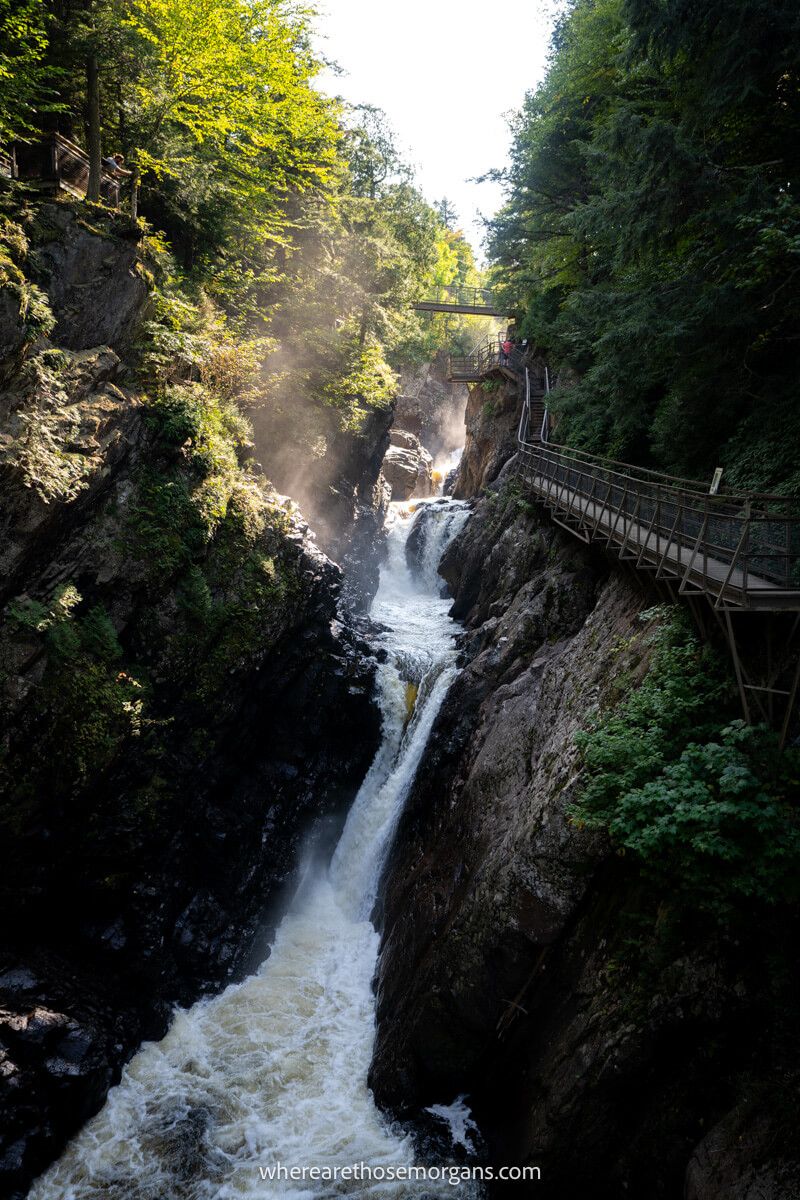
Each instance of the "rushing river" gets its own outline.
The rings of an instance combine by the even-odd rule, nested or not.
[[[256,975],[178,1014],[163,1041],[145,1045],[130,1063],[99,1114],[75,1138],[59,1161],[32,1187],[31,1200],[232,1200],[238,1198],[313,1200],[343,1195],[392,1199],[470,1194],[446,1182],[374,1181],[340,1178],[334,1182],[267,1178],[278,1167],[346,1168],[364,1162],[372,1169],[414,1165],[412,1139],[389,1125],[376,1107],[366,1082],[374,1038],[374,998],[371,987],[380,940],[369,919],[385,854],[438,711],[456,671],[455,633],[436,569],[443,550],[469,515],[459,502],[433,501],[427,517],[421,572],[413,579],[406,566],[405,544],[413,521],[408,505],[393,505],[388,528],[388,554],[371,614],[384,629],[380,639],[388,657],[378,670],[379,699],[383,717],[383,741],[351,810],[328,868],[305,880],[276,934],[270,955]]]

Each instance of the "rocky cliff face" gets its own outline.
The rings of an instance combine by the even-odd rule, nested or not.
[[[4,225],[3,392],[0,396],[0,488],[2,524],[0,815],[4,860],[0,946],[0,1195],[23,1195],[28,1181],[97,1107],[140,1040],[162,1034],[173,1002],[185,1003],[245,972],[265,951],[271,912],[293,877],[302,841],[313,826],[324,843],[360,782],[378,739],[378,717],[371,699],[371,661],[355,634],[337,619],[342,572],[318,550],[295,505],[275,494],[245,462],[248,442],[236,412],[190,380],[155,396],[140,391],[129,352],[148,301],[147,266],[137,248],[138,231],[111,215],[97,229],[67,203],[24,210]]]
[[[336,411],[323,405],[299,399],[291,409],[273,407],[252,413],[256,454],[275,487],[296,499],[312,524],[322,550],[345,568],[345,605],[355,612],[365,612],[377,588],[383,525],[390,492],[381,469],[389,444],[394,412],[392,407],[369,410],[358,430],[342,429]]]
[[[461,499],[473,497],[496,480],[503,466],[515,452],[521,401],[521,385],[508,379],[493,379],[484,383],[470,385],[465,417],[465,445],[453,486],[453,496]]]
[[[396,404],[395,422],[398,426],[416,436],[436,460],[445,459],[464,444],[464,414],[467,401],[467,389],[464,384],[454,383],[447,378],[447,353],[441,350],[431,362],[401,372],[400,392]]]
[[[435,493],[432,475],[433,459],[415,435],[401,429],[393,429],[390,436],[391,440],[383,465],[383,473],[390,488],[392,500],[401,501],[414,497],[428,497]]]
[[[384,937],[378,977],[378,1033],[370,1080],[380,1102],[406,1116],[466,1092],[488,1140],[491,1162],[540,1166],[543,1183],[514,1186],[521,1195],[674,1198],[711,1200],[760,1194],[786,1200],[798,1193],[798,1139],[783,1111],[794,1086],[787,1021],[792,1008],[786,926],[777,917],[768,933],[726,937],[698,919],[668,931],[669,898],[644,900],[634,865],[612,853],[603,836],[575,826],[567,811],[580,781],[581,765],[574,739],[591,711],[614,704],[643,677],[650,661],[653,597],[524,501],[506,467],[439,567],[454,596],[454,613],[465,622],[465,666],[445,703],[395,840],[379,907]],[[495,447],[484,451],[473,427],[460,480],[462,492],[494,473]],[[501,397],[497,445],[506,445],[515,421],[510,398]],[[782,1101],[769,1091],[772,1072],[785,1090]],[[489,447],[492,414],[479,417]]]

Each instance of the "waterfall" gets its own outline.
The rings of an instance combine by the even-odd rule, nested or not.
[[[372,609],[387,658],[378,668],[379,699],[383,720],[382,744],[354,802],[329,867],[304,882],[276,934],[270,955],[255,975],[177,1014],[164,1040],[145,1045],[132,1060],[101,1111],[70,1144],[61,1159],[34,1184],[30,1200],[229,1200],[240,1198],[316,1200],[339,1195],[388,1198],[453,1196],[455,1190],[449,1181],[337,1179],[336,1184],[268,1177],[280,1162],[285,1168],[347,1168],[360,1163],[386,1170],[415,1165],[411,1136],[390,1126],[376,1106],[366,1083],[374,1037],[374,998],[371,987],[380,940],[369,919],[387,849],[443,699],[456,672],[455,626],[434,569],[442,551],[469,515],[462,503],[440,501],[433,525],[425,534],[423,572],[414,580],[406,567],[405,543],[413,521],[409,505],[392,504],[388,527],[388,554]],[[473,1195],[470,1185],[461,1185],[459,1196]]]

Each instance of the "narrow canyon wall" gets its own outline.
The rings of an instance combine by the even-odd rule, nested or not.
[[[464,444],[464,414],[467,401],[467,387],[462,383],[454,383],[448,379],[448,353],[440,350],[431,362],[407,368],[401,372],[399,396],[396,403],[395,422],[398,427],[416,435],[435,461],[447,456]]]
[[[798,1194],[798,1140],[784,1109],[794,1085],[788,1016],[792,1009],[787,930],[783,917],[741,945],[698,918],[669,931],[670,896],[645,900],[634,864],[614,853],[603,835],[575,825],[568,815],[583,769],[574,738],[593,712],[617,704],[649,669],[659,596],[554,524],[516,488],[512,462],[496,473],[516,420],[507,390],[489,413],[471,389],[467,449],[459,475],[462,495],[493,478],[493,486],[476,501],[473,517],[445,555],[440,569],[454,596],[453,613],[465,622],[464,667],[446,701],[395,839],[378,910],[384,937],[378,975],[378,1033],[370,1080],[380,1102],[403,1117],[467,1093],[494,1164],[539,1165],[543,1183],[514,1186],[514,1195],[620,1197],[717,1200],[763,1195],[782,1200]]]
[[[453,496],[463,499],[474,497],[495,481],[504,465],[515,452],[522,395],[521,384],[505,379],[492,380],[469,385],[465,418],[465,449],[459,464],[453,487]]]
[[[158,397],[141,391],[136,350],[151,303],[151,278],[138,227],[111,213],[90,224],[74,205],[31,205],[3,229],[4,307],[1,312],[0,509],[3,612],[0,627],[0,828],[4,853],[0,942],[0,1196],[22,1196],[30,1179],[97,1108],[140,1040],[163,1034],[174,1002],[186,1004],[251,969],[265,951],[274,910],[292,882],[310,827],[328,844],[370,761],[380,733],[368,650],[338,616],[343,573],[318,548],[297,507],[274,493],[253,463],[234,416],[189,378]],[[381,462],[351,446],[352,472],[376,487]]]

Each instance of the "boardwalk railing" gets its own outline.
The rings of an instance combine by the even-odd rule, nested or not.
[[[416,310],[424,311],[463,312],[474,315],[502,315],[490,290],[476,287],[460,286],[439,286],[413,305]]]
[[[10,154],[0,149],[0,176],[12,179],[16,178],[17,172],[16,161],[13,149]]]
[[[20,146],[17,151],[18,177],[23,180],[34,180],[55,184],[60,188],[78,197],[86,196],[89,177],[89,159],[83,150],[61,134],[52,133],[40,142]],[[104,163],[101,168],[100,190],[102,198],[110,205],[118,208],[120,196],[121,177]]]
[[[800,501],[791,498],[752,494],[711,495],[702,483],[656,473],[561,446],[523,441],[519,446],[518,475],[525,488],[550,509],[554,519],[587,542],[600,541],[642,569],[655,571],[656,577],[676,580],[682,594],[705,593],[716,607],[772,611],[800,608]]]

